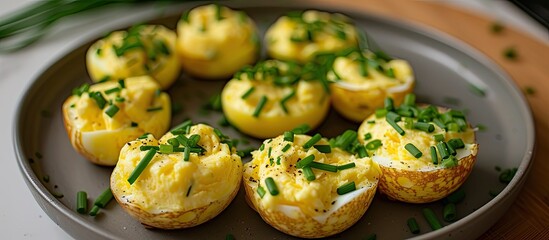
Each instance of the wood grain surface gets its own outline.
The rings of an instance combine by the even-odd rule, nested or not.
[[[549,239],[549,105],[549,50],[549,45],[519,30],[507,26],[499,33],[491,32],[491,26],[498,20],[469,11],[433,1],[383,0],[342,0],[338,1],[320,0],[313,1],[325,6],[344,7],[386,16],[427,26],[446,33],[474,47],[490,58],[507,72],[522,90],[531,87],[536,91],[526,96],[534,116],[536,126],[536,148],[531,171],[518,198],[505,215],[489,230],[480,239]],[[513,60],[506,58],[502,52],[509,47],[515,47],[518,57]]]

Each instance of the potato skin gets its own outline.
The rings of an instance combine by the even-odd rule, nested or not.
[[[380,192],[386,195],[391,199],[411,203],[427,203],[436,201],[445,197],[454,191],[462,185],[468,177],[471,172],[476,161],[476,157],[478,149],[478,145],[473,145],[472,154],[459,160],[457,167],[438,169],[426,172],[420,171],[411,171],[404,169],[398,169],[380,165],[383,174],[380,180],[379,187]]]
[[[376,191],[377,184],[363,192],[360,196],[340,208],[329,216],[325,223],[320,223],[311,217],[306,215],[301,212],[296,218],[292,218],[277,210],[263,208],[259,203],[260,198],[251,184],[244,182],[246,196],[253,206],[254,210],[258,212],[263,220],[273,227],[280,231],[290,235],[302,238],[321,238],[330,236],[344,231],[356,223],[364,214],[369,207],[372,201]]]

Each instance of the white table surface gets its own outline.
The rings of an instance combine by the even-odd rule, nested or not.
[[[0,212],[0,238],[5,239],[73,239],[53,222],[37,204],[26,184],[16,162],[12,138],[13,122],[18,102],[26,89],[36,77],[57,59],[82,43],[113,29],[130,25],[140,20],[160,14],[166,10],[166,6],[148,5],[133,7],[115,7],[82,14],[61,22],[44,38],[36,44],[23,50],[10,54],[0,54],[0,93],[1,99],[0,112],[4,116],[0,118],[0,150],[3,154],[2,165],[0,172]],[[546,29],[526,15],[513,5],[503,0],[447,0],[442,2],[490,15],[507,25],[513,26],[544,41],[549,43],[549,35]],[[1,0],[0,5],[0,18],[35,1],[27,0]]]

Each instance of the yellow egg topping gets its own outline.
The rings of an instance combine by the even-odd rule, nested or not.
[[[288,60],[294,60],[303,63],[310,61],[316,54],[321,53],[334,52],[358,45],[356,28],[349,18],[339,13],[330,13],[311,10],[302,12],[293,13],[280,17],[267,31],[265,35],[268,54],[275,59]]]
[[[184,13],[181,19],[178,23],[177,30],[178,35],[177,48],[183,69],[195,76],[208,79],[228,78],[245,65],[254,63],[259,56],[260,47],[258,34],[254,22],[243,11],[234,11],[229,8],[215,4],[201,6]]]
[[[379,164],[384,174],[380,181],[380,191],[397,200],[416,203],[432,202],[444,197],[458,188],[465,180],[471,171],[475,161],[478,149],[478,145],[475,139],[475,132],[466,121],[462,112],[429,106],[418,107],[413,104],[404,104],[389,111],[385,108],[377,110],[375,114],[364,120],[358,131],[359,140],[364,144],[371,154],[372,159]],[[407,95],[406,99],[412,99],[411,95]]]
[[[332,69],[328,74],[328,79],[334,82],[331,86],[333,105],[338,112],[345,117],[356,122],[360,122],[373,113],[376,108],[383,106],[383,101],[386,97],[390,97],[394,100],[396,104],[400,104],[406,94],[412,92],[415,82],[413,72],[408,62],[398,59],[391,60],[380,54],[376,54],[369,52],[352,51],[344,53],[345,55],[337,57],[333,63]]]
[[[119,31],[113,32],[104,38],[99,40],[92,45],[89,49],[86,56],[86,61],[88,72],[93,81],[100,82],[109,80],[116,81],[130,77],[136,76],[149,75],[159,83],[162,89],[166,89],[179,77],[180,67],[179,61],[175,53],[176,33],[160,25],[138,25],[131,28],[127,31]]]
[[[283,135],[272,139],[265,140],[260,149],[252,153],[253,157],[252,161],[244,165],[244,177],[247,194],[252,200],[254,206],[260,213],[263,219],[276,228],[291,235],[302,237],[323,237],[338,233],[354,224],[364,213],[373,197],[381,171],[376,163],[367,158],[360,158],[338,148],[331,148],[326,139],[321,139],[319,135],[312,137],[305,135],[295,135],[292,140]],[[349,192],[340,192],[342,186],[351,184],[355,187]],[[270,178],[277,189],[276,195],[269,184]]]
[[[111,186],[113,194],[118,202],[133,216],[144,224],[154,227],[166,229],[186,228],[198,225],[216,216],[227,207],[237,193],[242,177],[242,162],[235,149],[226,144],[227,138],[212,127],[202,124],[195,125],[190,128],[190,122],[187,129],[173,130],[157,140],[151,135],[143,139],[137,139],[126,144],[120,153],[120,158],[111,176]],[[156,154],[132,184],[129,181],[138,164],[151,149],[158,149]],[[186,148],[192,149],[188,153],[184,152]]]
[[[246,134],[260,138],[274,137],[303,124],[307,124],[313,128],[319,125],[328,113],[329,107],[329,96],[322,83],[318,79],[305,80],[307,70],[294,63],[271,60],[259,63],[254,67],[245,68],[226,84],[221,94],[223,111],[229,122]]]
[[[160,86],[151,78],[147,76],[129,78],[117,82],[111,81],[95,84],[90,86],[86,84],[74,90],[74,95],[68,98],[63,105],[63,112],[66,129],[73,147],[95,164],[112,166],[116,164],[120,150],[126,142],[130,141],[147,132],[159,137],[168,130],[171,119],[171,105],[169,95],[160,91]]]

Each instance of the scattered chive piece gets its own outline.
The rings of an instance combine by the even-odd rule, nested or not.
[[[374,233],[373,233],[369,235],[364,238],[364,240],[375,240],[377,239],[377,235]]]
[[[104,208],[113,198],[113,195],[110,187],[105,190],[98,196],[94,202],[94,205],[100,207],[100,208]]]
[[[455,149],[460,149],[465,147],[464,142],[463,143],[462,139],[458,138],[455,138],[451,139],[446,143],[451,146]]]
[[[105,82],[109,80],[110,80],[111,76],[110,75],[106,75],[97,82],[99,83]]]
[[[189,120],[182,122],[182,123],[175,127],[170,131],[172,134],[176,135],[185,134],[182,131],[186,129],[187,127],[192,125],[192,121],[190,120]]]
[[[319,141],[321,140],[322,136],[318,133],[316,134],[307,141],[303,146],[303,148],[307,149],[310,148]]]
[[[259,102],[254,111],[253,116],[257,118],[257,116],[258,118],[261,111],[264,107],[267,101],[268,100],[266,96],[262,96]]]
[[[353,191],[356,190],[355,182],[353,181],[342,185],[343,186],[338,187],[337,190],[338,195],[343,195],[345,194]]]
[[[150,133],[145,133],[139,137],[137,138],[140,139],[144,139],[148,138],[148,137]]]
[[[291,131],[287,131],[285,132],[284,133],[284,141],[293,142],[294,140],[294,133]]]
[[[380,147],[382,146],[382,144],[381,140],[377,139],[376,139],[374,140],[373,140],[367,143],[365,147],[367,148],[365,149],[371,150],[375,150]]]
[[[155,107],[147,108],[146,111],[149,112],[159,111],[163,109],[163,107],[159,106],[161,107]]]
[[[453,122],[452,123],[448,123],[447,126],[447,131],[454,132],[458,132],[460,128],[458,124]]]
[[[84,191],[80,191],[78,192],[77,193],[76,208],[78,213],[82,214],[86,213],[87,209],[87,193]]]
[[[124,89],[125,87],[125,80],[124,79],[120,79],[118,82],[120,86],[120,88]]]
[[[442,134],[436,134],[433,136],[435,141],[437,142],[441,142],[445,140],[444,135]]]
[[[388,111],[393,111],[395,109],[394,106],[394,102],[392,98],[388,97],[386,99],[385,97],[384,104],[384,108]]]
[[[256,149],[252,148],[250,148],[246,149],[237,151],[237,154],[242,158],[248,157],[251,156],[251,152],[252,152]]]
[[[296,93],[295,90],[292,90],[292,92],[281,99],[280,104],[282,108],[285,113],[288,113],[288,110],[286,106],[286,102],[290,100],[295,94]]]
[[[260,186],[258,186],[257,191],[257,192],[261,199],[262,197],[263,199],[263,195],[264,196],[266,192],[264,188]]]
[[[124,102],[125,100],[125,98],[121,97],[116,97],[115,100],[117,102]]]
[[[414,127],[414,125],[413,118],[411,118],[407,117],[406,119],[405,117],[404,124],[405,122],[404,127],[407,129],[413,129]]]
[[[450,156],[447,149],[446,144],[444,142],[440,142],[436,144],[436,147],[442,159],[446,159]]]
[[[456,218],[456,208],[455,204],[451,203],[449,203],[445,205],[443,211],[443,217],[445,221],[449,222],[453,222]]]
[[[268,152],[268,157],[270,158],[271,157],[272,147],[269,147]]]
[[[470,89],[472,93],[476,94],[477,96],[484,97],[486,95],[485,90],[476,85],[472,84],[469,84],[469,89]]]
[[[179,20],[184,20],[182,21],[189,23],[189,16],[190,10],[186,10],[188,11],[185,11],[181,17],[181,19]]]
[[[100,92],[92,92],[94,93],[90,93],[90,97],[94,100],[100,109],[103,109],[107,102],[103,96]]]
[[[179,142],[176,138],[172,138],[167,141],[168,143],[169,144],[175,147],[177,147],[181,144]]]
[[[321,170],[332,172],[337,172],[338,170],[337,166],[313,161],[309,165],[311,168],[315,168]]]
[[[291,144],[287,143],[289,144],[287,144],[283,147],[282,152],[285,152],[291,148]]]
[[[449,158],[443,160],[441,164],[446,168],[449,168],[457,166],[457,159],[453,156],[451,154]]]
[[[265,146],[266,145],[262,144],[259,149],[261,151],[263,151]]]
[[[436,230],[442,228],[441,224],[440,223],[432,209],[428,208],[423,208],[422,211],[423,215],[429,224],[432,230]]]
[[[453,156],[455,156],[457,153],[455,149],[450,144],[446,143],[447,149],[449,154]]]
[[[429,123],[420,122],[416,122],[414,123],[413,124],[413,128],[426,132],[433,132],[435,129],[433,125]]]
[[[333,145],[335,147],[337,147],[344,150],[348,149],[353,142],[357,140],[357,136],[358,136],[357,132],[353,130],[346,130],[344,133],[337,137]]]
[[[216,10],[216,20],[218,20],[218,21],[223,19],[222,12],[222,6],[218,5],[220,4],[215,4]]]
[[[265,179],[265,183],[269,192],[272,196],[275,196],[279,194],[279,191],[275,182],[274,183],[274,179],[272,177],[268,177]]]
[[[88,216],[96,216],[100,209],[97,205],[94,205],[88,214],[90,215]]]
[[[170,154],[168,153],[173,153],[174,147],[173,145],[169,144],[165,145],[167,144],[161,144],[159,147],[159,152],[161,153]],[[178,141],[175,139],[174,139],[174,140]],[[171,138],[170,140],[172,140]]]
[[[298,126],[291,130],[294,134],[304,134],[309,131],[310,131],[311,128],[310,127],[308,124],[302,124]]]
[[[316,177],[313,171],[312,172],[312,168],[308,166],[304,166],[306,167],[303,167],[303,172],[305,177],[308,181],[312,181],[316,179]]]
[[[121,90],[121,88],[117,87],[112,88],[107,90],[105,90],[105,94],[108,94],[106,95],[113,93],[122,91]]]
[[[149,149],[144,157],[143,157],[134,170],[133,170],[128,179],[128,181],[130,184],[131,185],[136,181],[139,176],[147,166],[149,163],[153,158],[156,153],[156,150],[154,149]]]
[[[353,168],[357,165],[353,162],[350,163],[338,166],[337,167],[338,170],[343,170]]]
[[[416,97],[415,94],[411,93],[410,93],[406,95],[404,99],[404,105],[411,106],[415,106]]]
[[[295,164],[296,168],[302,168],[309,165],[314,161],[315,157],[314,155],[310,155],[300,160]]]
[[[319,151],[319,152],[324,153],[331,153],[331,146],[329,145],[314,145],[313,147]]]
[[[410,154],[416,158],[418,158],[422,156],[422,152],[418,149],[417,148],[416,146],[411,143],[407,143],[405,146],[405,148]]]
[[[518,56],[517,52],[515,48],[516,47],[510,46],[512,47],[508,47],[505,49],[504,50],[503,54],[505,58],[512,60],[515,60]]]
[[[446,125],[438,118],[434,118],[433,121],[438,127],[442,129],[446,129]]]
[[[467,128],[467,124],[465,120],[460,118],[454,118],[455,122],[458,126],[459,127],[458,131],[463,131]]]
[[[227,234],[225,240],[235,240],[235,237],[231,234]]]
[[[461,202],[465,197],[465,191],[461,188],[458,189],[447,196],[445,199],[446,202],[456,204]]]
[[[371,139],[372,137],[371,133],[366,133],[364,136],[364,140],[367,141]]]
[[[73,95],[81,96],[83,93],[88,92],[90,85],[86,83],[85,83],[80,86],[81,87],[75,88],[73,89],[72,92]]]
[[[214,94],[209,100],[205,107],[208,109],[209,109],[216,111],[221,111],[222,109],[221,94]]]
[[[499,176],[499,181],[506,184],[510,183],[512,179],[515,175],[518,169],[516,168],[510,168],[512,169],[507,169],[501,172]]]
[[[367,123],[370,124],[375,124],[375,120],[368,120]]]
[[[254,88],[253,86],[249,88],[241,97],[241,99],[245,99],[249,97],[255,90],[255,86]]]
[[[380,109],[376,109],[375,114],[376,118],[380,118],[385,117],[388,111],[386,109],[382,108]]]
[[[402,136],[405,135],[405,132],[395,121],[388,118],[386,120],[397,132],[398,133]]]
[[[413,234],[418,234],[420,231],[419,226],[415,218],[413,217],[412,217],[407,220],[407,224],[410,230]]]
[[[114,105],[110,105],[105,111],[105,114],[109,116],[111,118],[113,118],[119,110],[119,109],[116,105],[112,104]]]
[[[187,146],[186,148],[185,146],[183,159],[185,161],[189,161],[190,157],[190,147]]]
[[[430,152],[433,164],[438,164],[438,158],[436,148],[435,146],[430,146]]]
[[[388,77],[392,78],[396,78],[395,77],[393,68],[388,68],[385,73]]]
[[[366,150],[365,146],[361,145],[359,145],[356,150],[357,153],[359,158],[369,157],[367,156],[369,156]]]

